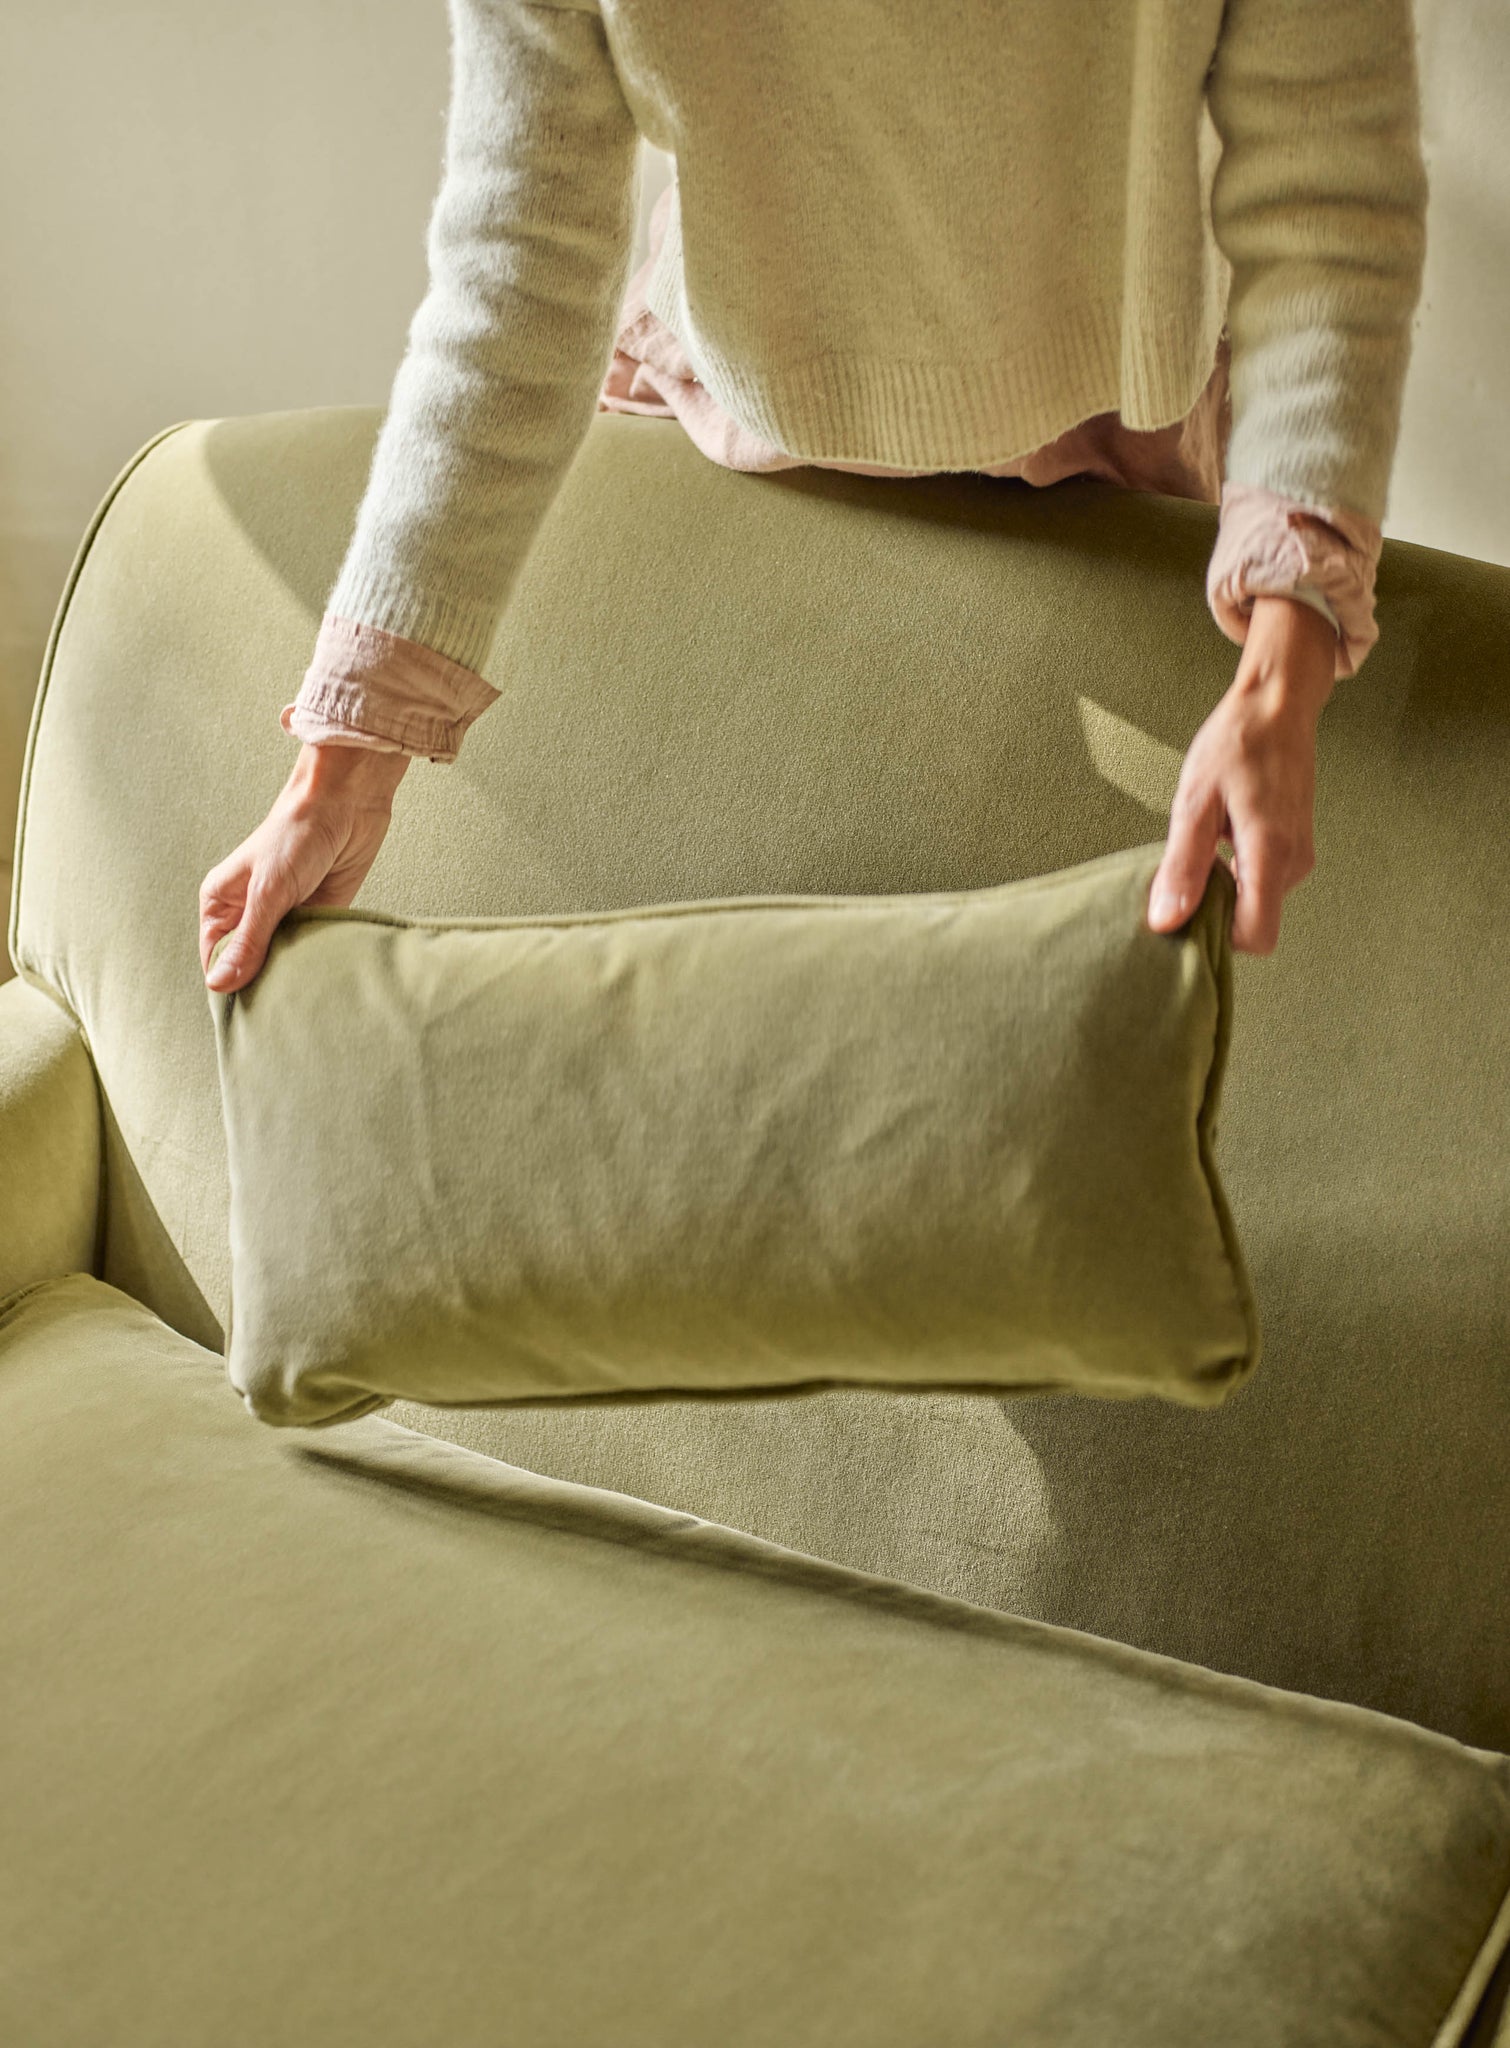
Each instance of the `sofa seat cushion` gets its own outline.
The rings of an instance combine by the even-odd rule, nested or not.
[[[614,2048],[689,2043],[1020,2047],[1457,2048],[1510,1933],[1510,1760],[1357,1708],[1295,1695],[878,1579],[627,1497],[530,1474],[370,1416],[336,1430],[270,1430],[237,1401],[221,1361],[102,1280],[77,1272],[0,1305],[0,1654],[5,1852],[0,1865],[0,2040],[97,2048],[228,2041]]]

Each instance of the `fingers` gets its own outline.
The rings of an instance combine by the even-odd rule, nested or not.
[[[396,780],[390,767],[387,783],[341,773],[324,779],[292,778],[257,831],[206,876],[200,891],[200,957],[207,987],[218,992],[243,988],[259,974],[278,926],[291,909],[303,903],[349,905],[376,857],[391,820],[391,784]],[[226,942],[212,967],[209,957],[223,938]]]
[[[1187,922],[1203,896],[1226,821],[1227,808],[1220,784],[1186,769],[1176,790],[1165,852],[1150,888],[1148,923],[1156,931],[1173,931]]]
[[[1238,887],[1231,937],[1235,949],[1262,955],[1271,954],[1277,946],[1286,892],[1309,874],[1315,862],[1310,837],[1271,818],[1240,810],[1234,821],[1234,871]]]
[[[204,959],[227,929],[236,933],[205,977],[207,986],[219,992],[242,988],[256,977],[264,962],[268,947],[282,917],[299,898],[294,880],[279,867],[264,865],[253,869],[240,916],[204,928],[213,932],[206,946],[204,929],[200,935]]]
[[[1286,894],[1314,868],[1313,817],[1315,770],[1315,719],[1305,699],[1277,699],[1235,686],[1195,738],[1183,764],[1172,807],[1167,844],[1150,889],[1147,924],[1156,931],[1175,931],[1191,916],[1202,898],[1222,837],[1231,838],[1237,892],[1231,931],[1232,946],[1239,951],[1270,955],[1277,945]]]

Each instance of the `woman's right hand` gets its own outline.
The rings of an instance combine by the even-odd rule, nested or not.
[[[305,743],[267,817],[247,839],[205,876],[199,892],[199,949],[207,987],[219,992],[241,989],[254,979],[263,964],[272,937],[286,912],[299,904],[350,906],[374,861],[389,827],[393,795],[413,756],[354,745]],[[209,958],[218,940],[233,930],[236,934],[211,971]]]

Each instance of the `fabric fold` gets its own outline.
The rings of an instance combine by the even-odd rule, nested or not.
[[[455,761],[466,729],[502,694],[480,675],[432,649],[376,627],[328,613],[322,621],[312,658],[297,697],[279,713],[282,729],[307,742],[354,744],[380,750],[420,754],[439,764]]]
[[[1207,599],[1214,618],[1227,636],[1241,645],[1246,637],[1255,596],[1317,592],[1326,600],[1339,632],[1334,678],[1353,675],[1380,635],[1374,615],[1375,575],[1383,543],[1379,525],[1341,507],[1309,507],[1265,488],[1228,480],[1222,487],[1219,532],[1207,570]]]

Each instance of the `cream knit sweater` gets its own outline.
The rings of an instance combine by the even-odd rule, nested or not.
[[[1225,317],[1230,330],[1232,419],[1225,475],[1317,509],[1383,520],[1424,255],[1426,194],[1411,0],[1404,0],[938,0],[449,0],[453,69],[443,177],[426,232],[430,288],[414,316],[328,615],[420,646],[469,716],[496,695],[486,684],[464,708],[532,539],[594,416],[633,253],[640,134],[677,159],[677,199],[646,294],[722,407],[757,434],[808,460],[973,470],[1026,453],[1090,414],[1116,409],[1130,428],[1157,427],[1184,416],[1203,389]]]

